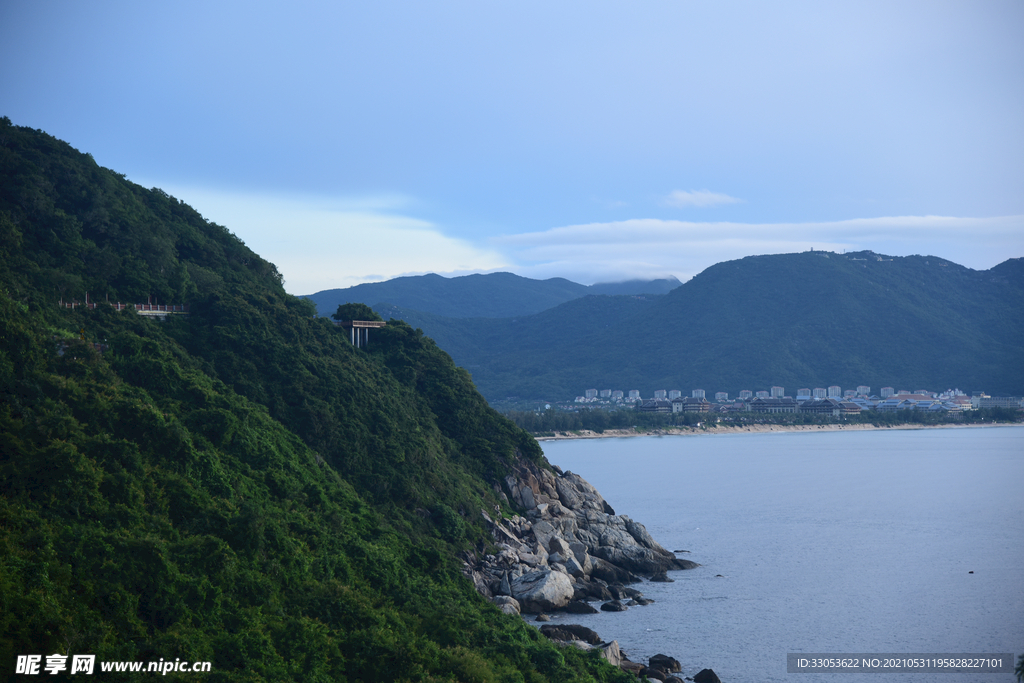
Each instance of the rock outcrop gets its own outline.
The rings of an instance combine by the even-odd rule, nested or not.
[[[483,510],[499,552],[482,558],[466,558],[465,572],[480,592],[488,597],[507,596],[514,598],[524,614],[556,611],[581,602],[626,599],[642,600],[640,591],[622,589],[627,584],[639,582],[642,577],[667,579],[666,571],[694,568],[696,563],[678,558],[655,541],[643,525],[624,515],[617,515],[596,489],[577,474],[543,469],[521,457],[496,492],[526,514],[494,519]]]
[[[712,669],[703,669],[694,676],[693,679],[695,683],[721,683],[719,678]]]
[[[526,513],[504,517],[480,512],[490,528],[498,552],[481,557],[469,552],[463,570],[480,592],[507,613],[536,614],[538,621],[547,621],[547,612],[592,613],[598,611],[590,602],[602,603],[599,609],[620,611],[654,602],[644,598],[641,592],[628,586],[644,579],[671,581],[666,572],[698,567],[698,563],[678,558],[658,544],[641,524],[624,515],[618,515],[594,487],[573,472],[550,471],[520,457],[495,493],[511,506]],[[579,625],[541,625],[541,633],[564,646],[597,651],[614,666],[634,674],[673,683],[681,680],[672,674],[680,671],[679,661],[665,655],[652,656],[649,666],[631,662],[615,641],[604,642],[591,630]]]
[[[574,589],[567,574],[548,569],[542,569],[525,573],[510,582],[510,590],[513,598],[519,602],[522,611],[529,613],[538,613],[558,610],[566,606],[573,597]]]
[[[656,669],[660,669],[668,674],[681,672],[682,668],[680,662],[674,658],[663,654],[657,654],[649,658],[649,668]]]
[[[630,661],[626,653],[620,650],[617,641],[603,642],[600,636],[590,629],[577,624],[541,625],[540,630],[543,635],[563,647],[573,647],[584,650],[596,650],[611,664],[640,678],[644,677],[651,681],[663,681],[667,683],[683,683],[681,663],[674,658],[663,654],[651,656],[648,666]],[[709,669],[704,669],[693,677],[684,680],[703,681],[707,683],[720,683],[718,677]]]

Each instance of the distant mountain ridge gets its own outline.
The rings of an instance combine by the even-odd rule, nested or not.
[[[1024,259],[1012,259],[981,272],[932,256],[889,257],[867,252],[846,254],[807,252],[751,257],[717,264],[665,295],[642,300],[625,297],[589,297],[573,300],[538,314],[502,320],[442,318],[378,306],[381,314],[405,318],[428,333],[460,365],[469,369],[480,392],[493,401],[515,396],[526,399],[560,400],[582,394],[586,388],[638,389],[649,398],[655,389],[726,391],[733,397],[742,389],[761,390],[779,384],[792,396],[797,388],[834,385],[944,389],[954,387],[1013,396],[1024,391]]]
[[[372,306],[384,303],[429,314],[455,318],[501,318],[534,314],[552,308],[568,301],[590,295],[616,295],[665,294],[681,284],[677,279],[633,280],[615,283],[603,283],[587,286],[562,278],[536,280],[505,272],[485,274],[477,274],[448,278],[433,274],[395,278],[384,282],[360,284],[349,288],[325,290],[305,297],[314,302],[321,317],[335,313],[338,305],[346,303],[362,303]]]

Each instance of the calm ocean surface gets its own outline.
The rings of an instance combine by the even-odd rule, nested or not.
[[[1012,674],[786,674],[786,653],[1024,653],[1024,427],[770,433],[579,440],[541,443],[549,461],[590,481],[618,512],[642,522],[661,545],[703,565],[695,570],[670,573],[676,582],[635,586],[657,602],[622,613],[553,616],[553,622],[586,624],[607,640],[616,639],[634,662],[660,652],[679,658],[687,677],[709,666],[727,683],[746,681],[862,681],[866,683],[980,680],[992,683],[1016,681]]]

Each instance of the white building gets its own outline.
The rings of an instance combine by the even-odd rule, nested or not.
[[[693,389],[691,395],[692,398],[705,399],[705,390],[701,389]]]
[[[983,409],[986,408],[1019,408],[1024,407],[1024,403],[1020,396],[1000,397],[985,396],[979,398],[978,407]]]

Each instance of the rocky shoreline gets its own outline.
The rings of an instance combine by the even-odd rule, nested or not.
[[[667,571],[697,568],[697,563],[677,557],[654,540],[643,525],[624,515],[617,515],[594,487],[577,474],[542,468],[521,457],[495,492],[508,506],[525,511],[525,516],[480,513],[490,528],[498,552],[482,556],[468,552],[464,557],[463,571],[479,592],[508,614],[535,615],[536,621],[546,621],[548,612],[593,613],[599,610],[620,611],[653,603],[632,585],[647,580],[670,582]],[[637,675],[668,682],[684,680],[673,675],[681,671],[678,660],[659,654],[645,665],[629,661],[615,641],[604,642],[594,632],[579,625],[541,626],[541,633],[566,646],[598,650],[612,664]],[[712,683],[719,680],[709,668],[687,680]]]
[[[549,471],[519,456],[512,466],[512,472],[494,490],[508,507],[526,512],[504,517],[499,509],[493,514],[480,510],[489,527],[498,552],[484,556],[470,552],[464,555],[463,573],[473,582],[478,592],[496,604],[504,612],[546,623],[549,613],[593,613],[598,610],[619,611],[653,603],[633,586],[643,580],[672,581],[667,571],[692,569],[701,566],[661,547],[640,523],[616,513],[595,488],[578,475],[553,466]],[[653,655],[646,664],[631,661],[615,640],[605,641],[593,631],[579,624],[541,624],[540,632],[562,646],[586,650],[597,649],[608,662],[639,677],[669,682],[721,683],[719,677],[709,668],[684,678],[678,659],[662,654]],[[633,430],[606,430],[603,434],[581,431],[538,440],[664,435],[694,435],[723,433],[984,427],[997,425],[906,425],[876,428],[872,425],[751,425],[637,432]]]

